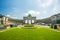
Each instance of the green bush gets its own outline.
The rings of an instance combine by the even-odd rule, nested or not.
[[[51,24],[50,27],[53,28],[53,24]]]
[[[60,24],[60,20],[57,20],[57,23]]]
[[[0,24],[1,27],[3,25],[1,24]]]
[[[34,27],[34,24],[25,24],[24,27]]]

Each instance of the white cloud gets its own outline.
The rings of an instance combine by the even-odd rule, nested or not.
[[[47,11],[43,11],[43,14],[47,14]]]
[[[45,4],[41,4],[41,7],[45,8],[47,6]]]
[[[57,14],[59,9],[57,4],[55,4],[55,6],[52,10],[53,13],[56,14]]]
[[[39,4],[38,5],[44,8],[50,6],[53,2],[53,0],[37,0]]]
[[[35,14],[35,11],[33,10],[28,11],[29,14]]]
[[[8,15],[5,16],[12,18],[17,19],[19,18],[14,16]]]
[[[39,2],[41,2],[41,0],[36,0]]]
[[[5,15],[8,17],[10,17],[10,15]]]
[[[48,6],[52,4],[53,0],[47,0],[46,5]]]
[[[58,5],[56,3],[55,6],[53,9],[53,11],[59,10],[58,9]]]
[[[25,13],[26,17],[28,14],[29,13]]]
[[[31,14],[32,16],[36,16],[40,14],[40,12],[38,11],[31,10],[26,13],[24,14],[26,15]]]
[[[11,18],[18,19],[17,17],[13,17]]]
[[[36,12],[38,16],[40,13],[40,12]]]

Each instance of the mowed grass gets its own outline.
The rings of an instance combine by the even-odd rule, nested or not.
[[[60,40],[60,32],[53,31],[46,28],[42,28],[30,29],[18,28],[12,28],[14,29],[10,29],[6,31],[2,32],[0,32],[0,40]]]

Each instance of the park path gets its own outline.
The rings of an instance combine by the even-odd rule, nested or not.
[[[53,31],[60,32],[60,31],[55,29],[51,29],[49,26],[41,25],[33,25],[37,28],[46,28]],[[11,29],[15,29],[13,28],[7,28],[9,29],[5,29],[1,31],[0,32],[4,32],[10,30]],[[25,26],[20,25],[17,27],[14,28],[20,28],[20,30],[22,26],[23,27]],[[20,27],[20,26],[21,26],[21,27]]]

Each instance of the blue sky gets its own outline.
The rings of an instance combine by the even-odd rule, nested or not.
[[[36,16],[38,18],[36,19],[41,19],[49,17],[55,14],[56,14],[60,13],[60,0],[0,0],[0,14],[2,14],[12,18],[21,19],[24,17],[22,16],[27,16],[29,14],[33,15],[31,16]]]

